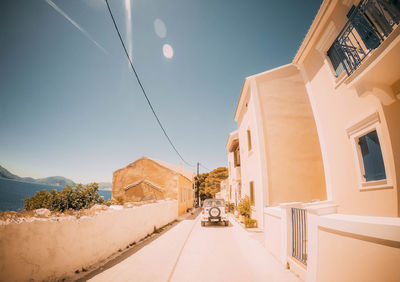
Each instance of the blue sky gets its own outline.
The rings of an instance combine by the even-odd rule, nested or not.
[[[41,177],[61,175],[78,182],[111,181],[113,171],[145,155],[177,165],[181,162],[160,130],[144,98],[128,64],[104,2],[100,0],[2,0],[0,6],[0,164],[22,176]],[[245,77],[291,62],[322,1],[311,0],[295,1],[181,0],[109,0],[122,34],[132,53],[134,64],[151,101],[172,140],[185,159],[192,164],[199,161],[210,169],[227,164],[225,145],[228,134],[236,128],[233,116]],[[155,20],[165,24],[166,32],[157,35],[154,26]],[[173,49],[173,58],[163,56],[163,44],[169,44]]]

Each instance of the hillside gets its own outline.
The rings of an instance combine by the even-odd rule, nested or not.
[[[35,183],[46,184],[50,185],[65,186],[69,185],[70,186],[75,186],[76,184],[71,180],[61,176],[51,176],[53,177],[49,177],[38,179],[36,179]]]
[[[225,167],[219,167],[208,173],[199,174],[199,176],[196,176],[197,182],[198,180],[199,189],[200,190],[196,191],[196,194],[200,196],[202,200],[209,198],[214,198],[216,193],[220,192],[220,182],[228,177],[228,169]]]
[[[22,178],[18,176],[13,174],[6,169],[4,167],[0,166],[0,177],[4,178],[17,180],[21,180]]]
[[[30,177],[21,177],[14,174],[10,172],[6,169],[4,167],[0,166],[0,177],[8,179],[21,181],[26,182],[43,184],[59,186],[63,187],[67,185],[74,186],[76,185],[73,181],[64,177],[60,176],[53,176],[39,179],[35,179]]]

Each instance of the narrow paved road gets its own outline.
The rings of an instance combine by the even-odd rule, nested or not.
[[[267,253],[262,244],[253,238],[244,230],[234,222],[228,227],[213,225],[201,227],[199,217],[194,220],[185,220],[139,251],[120,263],[94,277],[89,281],[172,281],[176,282],[197,281],[269,281],[273,282],[283,281],[296,282],[301,281],[289,271],[284,269],[277,260]]]

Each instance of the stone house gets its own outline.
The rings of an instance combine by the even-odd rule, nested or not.
[[[135,201],[156,200],[170,198],[178,200],[178,208],[177,215],[183,215],[188,209],[193,207],[194,194],[193,189],[193,185],[194,173],[181,167],[175,166],[165,162],[145,157],[142,157],[134,162],[118,170],[113,173],[112,200]]]

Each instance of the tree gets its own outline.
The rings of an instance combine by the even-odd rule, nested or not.
[[[98,193],[98,183],[94,183],[85,185],[78,184],[74,188],[68,185],[62,190],[58,191],[53,188],[49,193],[45,190],[37,192],[34,196],[30,197],[25,197],[25,201],[24,206],[25,210],[32,210],[42,208],[46,208],[52,211],[58,211],[63,212],[70,209],[74,210],[87,209],[91,207],[96,204],[100,204],[105,203],[103,199]]]
[[[216,193],[220,192],[220,182],[228,177],[228,171],[226,167],[219,167],[208,173],[204,173],[199,175],[196,179],[199,183],[199,191],[201,200],[207,199],[210,198],[214,198]]]

